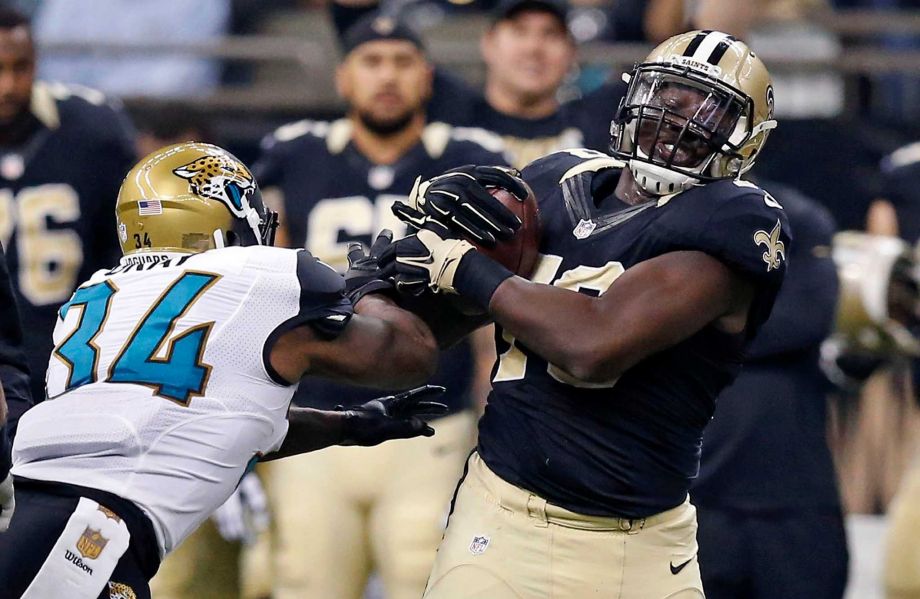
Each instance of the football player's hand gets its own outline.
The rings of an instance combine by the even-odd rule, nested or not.
[[[425,181],[418,177],[407,201],[395,203],[392,209],[395,215],[415,229],[422,228],[427,216],[436,219],[485,247],[493,247],[497,240],[509,240],[522,223],[516,216],[489,193],[487,186],[504,188],[522,201],[528,196],[527,191],[514,170],[500,167],[470,165],[457,168],[444,174]]]
[[[0,485],[0,533],[4,532],[8,529],[15,507],[14,491],[12,474],[8,474]]]
[[[416,233],[394,242],[381,258],[381,262],[387,272],[392,273],[396,289],[401,293],[418,296],[427,290],[437,293],[457,293],[453,285],[454,276],[462,258],[466,253],[475,249],[469,242],[456,238],[447,226],[432,218],[427,218]]]
[[[434,431],[423,419],[447,413],[447,405],[429,400],[445,392],[444,387],[427,385],[392,396],[378,398],[346,410],[339,405],[336,410],[345,412],[346,417],[341,445],[373,446],[388,440],[434,435]]]
[[[211,517],[222,537],[227,541],[248,544],[254,543],[259,533],[268,529],[270,519],[266,496],[258,476],[253,472],[249,472],[243,477],[234,493],[213,513]]]
[[[354,306],[366,294],[378,292],[385,292],[393,288],[393,284],[387,280],[379,264],[379,258],[392,243],[393,235],[392,231],[385,229],[380,232],[369,250],[365,251],[363,245],[356,242],[349,244],[347,257],[348,263],[348,268],[345,274],[345,293]]]

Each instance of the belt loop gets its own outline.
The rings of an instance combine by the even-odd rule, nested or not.
[[[634,535],[639,533],[644,527],[646,522],[645,518],[637,519],[620,518],[619,523],[620,529],[630,535]]]
[[[537,520],[536,526],[540,527],[547,527],[548,525],[546,513],[546,500],[536,495],[530,494],[527,500],[527,513],[529,517]]]

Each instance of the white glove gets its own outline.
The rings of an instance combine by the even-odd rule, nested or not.
[[[225,540],[233,542],[253,543],[261,532],[267,530],[270,520],[266,496],[259,478],[253,471],[244,476],[237,488],[227,501],[214,512],[211,517],[217,527],[220,534]]]
[[[12,474],[8,474],[6,478],[0,485],[0,532],[4,532],[8,529],[15,507],[14,491]]]
[[[453,284],[456,272],[464,255],[475,249],[469,242],[451,237],[448,227],[428,217],[416,234],[406,237],[395,242],[396,272],[395,283],[397,290],[419,296],[426,288],[435,293],[457,294]]]

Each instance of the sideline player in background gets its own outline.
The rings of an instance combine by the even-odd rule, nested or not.
[[[898,490],[889,508],[889,524],[884,566],[885,599],[920,599],[920,544],[917,539],[920,532],[920,457],[913,455],[909,460]],[[868,232],[879,235],[898,236],[915,247],[920,239],[920,141],[899,148],[882,162],[882,184],[881,197],[873,204],[867,223]],[[920,365],[915,358],[912,362],[914,400],[920,403]]]
[[[403,389],[428,378],[434,369],[436,346],[430,331],[421,320],[379,295],[363,298],[366,287],[361,277],[346,280],[306,252],[271,247],[277,215],[264,208],[257,184],[246,167],[226,151],[207,144],[189,143],[167,147],[145,158],[129,172],[119,193],[116,215],[124,256],[116,267],[98,272],[61,308],[48,380],[49,400],[31,409],[21,420],[13,454],[17,507],[9,530],[0,537],[0,574],[5,593],[30,598],[150,597],[148,583],[163,556],[173,549],[231,494],[245,472],[259,459],[285,457],[337,444],[373,445],[389,439],[435,434],[418,416],[441,412],[446,406],[425,400],[428,388],[338,411],[288,408],[297,383],[306,374]],[[358,266],[372,258],[351,256]]]
[[[13,482],[9,471],[11,464],[10,450],[19,419],[32,404],[29,388],[29,373],[21,347],[22,343],[22,332],[16,302],[7,267],[2,244],[0,244],[0,532],[6,531],[14,508],[14,495]]]
[[[449,414],[431,423],[439,435],[434,443],[409,441],[381,446],[356,458],[354,451],[342,448],[269,464],[259,469],[265,476],[273,514],[274,597],[360,599],[372,569],[380,573],[387,599],[417,599],[422,593],[443,530],[452,491],[475,438],[474,404],[484,399],[494,355],[487,330],[440,355],[439,370],[431,382],[447,387],[442,400],[450,406]],[[431,67],[418,36],[401,22],[371,14],[353,26],[344,39],[345,56],[337,72],[338,90],[349,106],[346,118],[332,122],[301,121],[284,126],[266,139],[264,156],[254,165],[254,174],[268,194],[272,186],[282,195],[284,244],[308,249],[315,257],[343,271],[350,242],[370,243],[374,233],[386,227],[402,234],[406,228],[390,211],[394,202],[406,199],[418,175],[425,179],[469,163],[504,164],[499,137],[478,129],[454,128],[443,123],[426,123],[425,107],[431,91]],[[294,405],[328,409],[338,404],[365,401],[378,392],[317,380],[305,380],[295,394]]]
[[[521,172],[539,199],[543,223],[542,256],[530,281],[512,275],[430,216],[416,235],[401,239],[382,261],[384,272],[395,267],[397,288],[407,292],[457,293],[486,307],[500,329],[496,336],[499,358],[486,411],[480,422],[478,451],[470,458],[426,592],[428,598],[592,596],[614,589],[628,599],[703,597],[697,553],[695,510],[687,496],[698,467],[703,430],[714,412],[716,397],[739,373],[745,349],[769,314],[785,272],[789,228],[781,205],[754,184],[738,179],[758,158],[773,122],[773,95],[769,72],[745,44],[723,33],[694,31],[668,39],[632,72],[629,92],[614,121],[613,157],[587,150],[558,152],[531,164]],[[448,174],[421,186],[401,212],[416,220],[433,204],[459,213],[483,191],[469,178]],[[453,204],[439,191],[458,185],[470,188]]]
[[[486,79],[483,92],[479,92],[439,68],[434,75],[434,97],[429,117],[455,125],[481,127],[497,133],[504,140],[507,154],[513,166],[520,167],[541,156],[560,149],[582,147],[584,136],[578,124],[581,118],[577,104],[560,104],[558,94],[566,76],[575,64],[577,47],[567,25],[567,3],[563,0],[508,0],[500,3],[494,12],[493,21],[480,40],[480,51],[486,66]],[[344,5],[336,2],[333,6],[334,19],[341,37],[358,15],[373,9],[377,2]]]
[[[45,378],[57,308],[68,299],[78,283],[118,258],[118,246],[112,223],[110,199],[116,196],[122,178],[135,160],[133,133],[125,115],[97,91],[34,80],[36,55],[28,20],[17,12],[4,8],[0,9],[0,201],[0,241],[6,249],[8,263],[23,320],[30,325],[23,346],[31,372],[32,395],[37,402],[45,398]]]
[[[698,509],[700,558],[703,581],[707,599],[770,599],[776,597],[799,597],[813,599],[841,599],[846,586],[848,555],[843,517],[834,464],[828,445],[827,396],[831,388],[819,365],[820,345],[833,331],[838,297],[837,273],[830,249],[835,228],[831,215],[816,202],[783,185],[761,182],[781,201],[796,238],[788,257],[793,266],[787,274],[771,314],[746,352],[745,366],[738,378],[719,395],[718,408],[704,435],[700,473],[693,485],[691,499]]]

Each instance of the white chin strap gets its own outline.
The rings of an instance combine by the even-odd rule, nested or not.
[[[663,167],[638,160],[628,160],[629,167],[637,184],[646,192],[653,195],[666,195],[683,191],[699,183],[699,179],[691,176],[673,171]]]

